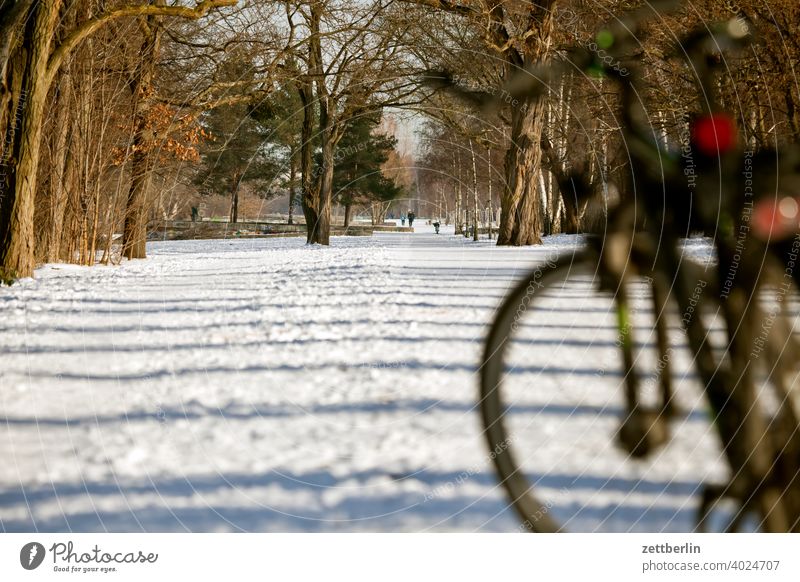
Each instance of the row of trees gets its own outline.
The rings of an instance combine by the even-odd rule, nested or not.
[[[200,164],[192,182],[207,196],[226,192],[230,199],[229,222],[238,223],[240,191],[245,184],[265,200],[288,190],[289,224],[294,222],[293,213],[300,184],[299,162],[302,158],[301,132],[304,112],[296,86],[291,80],[284,80],[270,95],[255,103],[242,102],[217,107],[207,112],[201,120],[203,140],[198,144]],[[345,226],[349,225],[352,208],[390,201],[400,196],[402,189],[395,181],[386,176],[385,166],[398,141],[387,131],[382,106],[366,109],[360,116],[348,119],[333,155],[334,176],[331,194],[332,200],[345,208]],[[226,57],[225,73],[230,83],[246,78],[255,67],[244,54]],[[323,174],[323,160],[318,134],[311,136],[309,149],[314,153],[312,164],[312,183]]]
[[[613,0],[534,2],[408,0],[430,24],[423,57],[431,69],[445,72],[456,89],[472,94],[469,101],[446,91],[433,95],[425,112],[431,122],[425,132],[419,164],[430,198],[460,209],[456,223],[466,220],[465,206],[497,196],[502,207],[498,244],[532,244],[545,234],[577,231],[593,226],[617,197],[630,195],[617,186],[627,183],[623,176],[629,169],[626,145],[620,138],[617,89],[610,83],[573,72],[550,83],[537,98],[510,95],[507,84],[523,69],[536,76],[535,63],[567,59],[567,49],[577,45],[604,56],[594,37],[602,24],[641,3]],[[657,19],[641,38],[637,53],[631,56],[647,85],[641,96],[654,134],[668,147],[680,149],[692,115],[700,111],[701,100],[691,68],[682,60],[679,39],[695,27],[732,18],[745,18],[754,25],[755,45],[745,54],[727,56],[727,73],[721,76],[717,88],[726,107],[737,114],[743,142],[755,150],[800,138],[800,118],[797,107],[800,85],[791,64],[800,59],[800,4],[780,0],[696,1],[688,3],[668,16]],[[568,178],[569,171],[578,171],[588,178],[593,204],[576,199]],[[496,104],[489,113],[480,105],[489,98]],[[505,152],[502,164],[495,161],[496,152]],[[477,155],[477,171],[472,169],[473,156]]]
[[[191,188],[231,193],[231,219],[236,220],[239,187],[250,179],[298,191],[309,232],[309,242],[328,243],[335,184],[334,165],[341,159],[339,144],[349,132],[357,139],[374,141],[367,157],[361,149],[362,167],[373,173],[393,141],[373,136],[385,105],[401,105],[414,91],[402,56],[404,26],[388,2],[283,2],[263,0],[202,0],[191,6],[165,0],[1,0],[0,11],[0,275],[4,281],[31,275],[37,261],[64,260],[91,264],[102,250],[101,260],[109,260],[118,232],[123,257],[144,258],[149,211],[168,193]],[[362,200],[365,195],[379,191],[382,197],[398,194],[393,184],[375,175],[354,188],[352,174],[341,194],[342,202]]]
[[[414,194],[477,225],[479,209],[500,206],[498,244],[536,244],[545,233],[578,231],[626,192],[614,188],[630,170],[618,127],[616,89],[609,84],[574,72],[550,84],[539,98],[507,94],[507,83],[520,71],[534,71],[535,64],[565,57],[568,45],[592,46],[599,24],[638,3],[627,0],[367,0],[355,3],[342,0],[105,0],[0,0],[0,276],[7,280],[30,275],[37,261],[110,261],[118,233],[123,257],[144,258],[148,216],[170,196],[193,192],[224,193],[230,197],[230,220],[237,220],[240,188],[248,183],[265,197],[285,190],[300,202],[310,243],[329,244],[332,204],[342,203],[348,221],[353,208],[371,202],[379,222],[389,200],[399,195],[397,173],[383,172],[396,144],[381,128],[387,108],[401,108],[422,115]],[[649,86],[643,96],[655,136],[676,148],[699,101],[691,70],[675,54],[681,34],[703,22],[743,16],[755,24],[758,42],[751,52],[734,57],[718,87],[725,103],[738,112],[743,137],[754,149],[800,136],[800,91],[790,63],[798,62],[800,9],[793,0],[697,0],[655,23],[642,39],[637,56]],[[493,98],[498,105],[490,113],[448,91],[433,90],[427,71],[445,71],[460,89]],[[567,172],[578,169],[588,176],[601,204],[589,210],[564,186]]]
[[[0,7],[0,137],[0,277],[7,280],[30,275],[37,260],[79,255],[91,264],[99,240],[101,215],[112,215],[117,202],[125,207],[123,222],[125,255],[133,257],[144,255],[146,204],[152,170],[162,156],[182,160],[192,159],[199,130],[193,123],[197,111],[169,107],[160,100],[156,77],[166,23],[176,20],[198,20],[234,4],[237,0],[205,0],[192,7],[168,5],[162,0],[145,3],[107,3],[90,0],[5,0]],[[106,240],[110,241],[116,226],[110,219]]]

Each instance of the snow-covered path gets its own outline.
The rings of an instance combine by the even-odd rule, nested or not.
[[[301,239],[166,242],[149,244],[150,259],[110,268],[43,267],[35,278],[0,291],[0,475],[0,527],[6,531],[355,531],[513,531],[519,528],[497,484],[479,431],[475,374],[486,326],[500,298],[528,267],[576,244],[572,237],[553,238],[540,248],[504,249],[451,236],[435,236],[422,226],[421,233],[336,238],[331,248],[307,248]],[[680,425],[674,442],[657,458],[634,466],[610,446],[620,409],[610,303],[592,296],[590,278],[581,278],[544,305],[524,339],[527,349],[513,375],[514,426],[528,466],[556,514],[571,530],[689,530],[699,482],[708,476],[720,478],[720,466],[707,460],[717,454],[691,390],[684,393],[684,405],[692,411]],[[685,353],[675,365],[686,370]]]

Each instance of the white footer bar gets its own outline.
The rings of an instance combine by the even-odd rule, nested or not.
[[[501,582],[547,580],[707,580],[800,581],[800,535],[734,534],[573,534],[551,535],[498,534],[37,534],[0,534],[0,581],[74,580],[145,581],[223,580],[227,582],[309,580],[360,582],[461,581]]]

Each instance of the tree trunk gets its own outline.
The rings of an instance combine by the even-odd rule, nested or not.
[[[574,192],[568,192],[562,191],[561,193],[564,204],[564,216],[562,224],[563,232],[567,234],[576,234],[580,231],[578,203]]]
[[[288,213],[288,224],[292,225],[294,221],[293,220],[294,205],[296,192],[295,191],[295,183],[297,171],[297,157],[293,152],[290,157],[290,171],[289,190]]]
[[[334,170],[334,156],[335,142],[330,125],[330,119],[327,114],[327,108],[321,107],[322,159],[322,165],[319,178],[318,191],[318,216],[314,239],[309,242],[325,245],[330,245],[331,210]]]
[[[160,48],[161,30],[159,20],[155,17],[147,17],[141,55],[132,84],[135,99],[133,153],[131,160],[132,179],[127,200],[123,235],[123,256],[129,259],[146,259],[147,197],[153,163],[152,154],[154,147],[154,134],[148,127],[148,120],[152,104],[153,82],[157,57]]]
[[[123,234],[123,256],[128,259],[146,259],[146,198],[148,189],[151,166],[149,153],[145,151],[138,151],[138,147],[149,147],[140,145],[146,140],[134,137],[134,146],[136,150],[132,156],[131,162],[132,178],[126,206]],[[143,132],[137,131],[137,135]]]
[[[82,196],[81,199],[80,210],[81,208],[80,221],[79,248],[79,257],[78,264],[83,265],[88,265],[88,232],[89,228],[88,221],[88,202],[85,196]]]
[[[102,143],[102,136],[95,133],[93,110],[93,101],[95,96],[94,85],[94,77],[92,73],[93,64],[92,40],[88,39],[86,47],[91,56],[86,64],[86,71],[81,80],[81,93],[79,105],[77,112],[81,144],[80,175],[80,185],[75,194],[78,202],[76,206],[80,209],[80,250],[79,265],[90,265],[94,262],[90,254],[90,234],[91,230],[90,211],[92,207],[92,192],[97,186],[100,180],[99,169],[95,175],[98,144]]]
[[[234,224],[238,222],[239,193],[240,176],[236,172],[233,177],[231,193],[231,202],[229,214],[229,222]]]
[[[100,175],[98,174],[95,184],[93,204],[93,211],[91,233],[89,248],[88,262],[89,266],[94,266],[96,259],[99,219],[100,197],[100,188],[101,186]]]
[[[564,214],[560,228],[562,232],[569,234],[577,234],[580,230],[579,218],[582,210],[588,201],[588,196],[579,197],[579,187],[586,186],[591,186],[595,184],[577,185],[568,174],[548,137],[543,135],[541,141],[541,148],[543,156],[543,161],[546,161],[549,172],[554,179],[555,185],[558,189],[560,197],[564,207]]]
[[[440,216],[443,212],[443,219],[445,225],[449,225],[449,210],[445,193],[445,188],[442,184],[440,192],[441,203],[440,210]]]
[[[321,142],[322,164],[316,184],[313,185],[315,196],[309,200],[309,208],[312,221],[307,218],[307,243],[328,245],[330,241],[331,210],[334,162],[334,150],[337,140],[335,136],[334,119],[323,66],[320,32],[320,25],[323,7],[322,3],[316,2],[311,5],[309,21],[309,71],[313,78],[316,89],[316,103],[319,108],[319,134]],[[306,103],[312,107],[310,98]]]
[[[371,212],[372,226],[383,225],[385,221],[386,214],[388,210],[391,205],[391,201],[389,202],[378,202],[372,203],[370,207]]]
[[[4,179],[8,176],[4,167],[11,159],[11,154],[5,147],[13,145],[14,129],[18,130],[17,123],[18,119],[17,114],[22,84],[23,68],[27,60],[24,45],[20,51],[18,45],[18,38],[20,34],[25,34],[25,21],[30,18],[32,0],[17,0],[13,3],[5,2],[0,3],[0,179]]]
[[[492,182],[492,168],[493,170],[492,161],[491,148],[487,147],[488,180],[488,212],[489,214],[487,222],[488,228],[488,237],[490,241],[492,238],[492,229],[494,217]]]
[[[64,174],[64,188],[65,206],[62,221],[61,243],[59,250],[61,259],[71,263],[75,260],[73,254],[68,251],[64,253],[63,242],[65,238],[70,239],[75,236],[74,224],[80,204],[81,170],[81,158],[83,154],[83,150],[86,146],[86,140],[82,138],[82,133],[79,128],[80,121],[77,114],[73,116],[70,142],[66,154]],[[80,94],[79,98],[84,99],[86,94]]]
[[[344,210],[344,220],[343,224],[345,228],[350,227],[352,208],[352,202],[347,202],[349,203],[345,203]]]
[[[463,226],[462,217],[463,208],[462,207],[462,171],[460,151],[455,158],[458,175],[456,186],[455,215],[455,219],[454,223],[455,229],[455,234],[461,235]]]
[[[501,215],[497,245],[524,245],[541,244],[542,222],[538,186],[542,152],[540,142],[545,123],[546,99],[524,98],[512,108],[510,145],[505,157],[505,180],[501,203]],[[507,70],[524,69],[545,59],[549,52],[554,29],[554,6],[557,0],[544,0],[535,4],[530,14],[529,29],[536,32],[526,42],[522,50],[510,48],[506,54]]]
[[[473,227],[473,241],[479,241],[479,236],[478,230],[479,224],[479,210],[478,189],[477,166],[473,143],[470,138],[470,151],[472,160],[473,182],[473,219],[472,223]]]
[[[302,80],[300,87],[300,95],[304,108],[304,117],[302,131],[301,171],[303,178],[303,209],[306,220],[307,244],[321,243],[324,238],[321,234],[324,219],[322,215],[321,188],[326,179],[325,174],[325,160],[323,160],[322,174],[315,179],[312,159],[315,114],[314,109],[317,105],[320,110],[320,134],[327,125],[327,119],[323,119],[327,112],[326,101],[327,91],[322,63],[322,55],[320,33],[320,24],[323,6],[319,3],[312,3],[308,19],[309,32],[308,57],[308,74]],[[324,150],[330,147],[330,141],[326,142],[323,136],[323,159],[331,153]],[[313,92],[316,85],[316,100]]]
[[[785,90],[785,100],[787,108],[787,116],[793,137],[796,139],[800,139],[800,113],[796,104],[792,90],[793,90],[792,84],[788,83]]]
[[[301,174],[301,205],[304,215],[307,232],[307,243],[312,243],[316,237],[316,232],[318,220],[317,210],[318,206],[318,192],[315,187],[315,182],[313,174],[313,134],[315,119],[315,115],[311,82],[305,77],[300,83],[299,92],[303,108],[303,121],[301,132],[300,170]]]
[[[554,233],[555,213],[555,208],[558,204],[554,204],[554,193],[552,173],[545,174],[543,171],[538,172],[542,198],[543,198],[542,204],[543,230],[544,236],[549,236]],[[552,102],[548,101],[546,115],[546,127],[553,127],[554,114]],[[562,78],[561,89],[563,92],[563,80]]]
[[[3,151],[3,158],[11,163],[3,168],[4,175],[0,179],[0,281],[32,276],[35,264],[34,211],[34,202],[45,104],[48,91],[47,67],[55,25],[59,14],[60,0],[41,0],[34,5],[25,33],[24,44],[25,59],[21,69],[22,75],[18,97],[11,100],[17,104],[14,115],[9,121],[14,133],[9,152]]]
[[[67,65],[61,77],[56,104],[57,111],[56,132],[57,130],[53,154],[53,169],[50,184],[50,192],[51,196],[50,205],[50,229],[47,250],[47,262],[58,262],[61,254],[61,243],[67,194],[65,190],[65,170],[69,150],[66,146],[72,123],[70,112],[71,92],[72,84],[69,65]]]
[[[522,102],[512,113],[511,144],[506,154],[505,165],[506,178],[501,203],[501,216],[497,245],[511,245],[515,246],[541,244],[542,222],[538,197],[538,175],[541,163],[541,151],[540,144],[544,123],[546,104],[542,100]]]

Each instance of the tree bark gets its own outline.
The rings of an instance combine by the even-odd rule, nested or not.
[[[132,177],[126,205],[123,233],[123,242],[122,255],[128,259],[146,259],[146,199],[149,182],[151,166],[149,153],[142,151],[135,151],[131,158],[131,165]],[[134,137],[134,148],[149,147],[141,145],[148,140],[142,137]]]
[[[129,259],[146,259],[147,197],[153,163],[154,135],[148,123],[152,105],[153,83],[156,62],[162,33],[158,17],[147,16],[141,53],[132,84],[135,99],[133,153],[131,160],[131,168],[132,178],[127,200],[123,233],[122,252],[123,256]]]
[[[318,215],[314,239],[309,242],[325,245],[330,245],[331,207],[333,185],[335,140],[332,135],[333,129],[330,125],[330,121],[325,108],[321,107],[321,120],[320,124],[322,128],[322,165],[317,189],[319,193],[318,198]],[[324,116],[325,120],[321,121]]]
[[[334,106],[327,86],[323,63],[320,28],[323,6],[322,2],[316,2],[311,5],[309,25],[310,32],[309,53],[309,69],[315,80],[317,102],[319,109],[319,129],[322,163],[315,189],[317,193],[315,210],[316,220],[313,226],[307,225],[309,243],[330,245],[331,208],[335,160],[334,151],[338,140],[335,124]]]
[[[577,234],[580,230],[580,216],[588,201],[588,192],[580,192],[579,190],[586,186],[594,187],[594,184],[583,185],[575,183],[572,177],[568,175],[552,144],[547,136],[543,135],[541,141],[541,148],[547,168],[553,177],[564,206],[564,214],[561,226],[562,232],[569,234]]]
[[[473,241],[479,241],[479,236],[478,230],[479,224],[479,211],[478,188],[478,183],[476,159],[472,140],[470,138],[470,151],[472,160],[473,182],[473,219],[472,223],[473,227]]]
[[[501,203],[501,216],[497,245],[512,245],[516,246],[541,244],[542,222],[539,210],[538,191],[538,174],[540,170],[542,155],[540,144],[543,129],[546,106],[543,101],[533,101],[525,100],[512,112],[511,144],[506,154],[505,165],[506,178]]]
[[[24,42],[25,60],[22,72],[21,92],[17,99],[12,99],[17,105],[9,124],[15,127],[8,158],[4,150],[4,158],[10,162],[10,174],[0,180],[0,244],[0,280],[8,280],[32,276],[35,265],[34,210],[34,203],[44,111],[48,90],[47,65],[56,22],[59,14],[60,0],[42,0],[34,5],[26,28]]]
[[[330,220],[330,200],[327,205],[323,200],[323,189],[329,182],[332,187],[332,143],[330,139],[327,94],[322,58],[320,27],[323,6],[319,1],[311,5],[307,23],[309,28],[308,59],[308,75],[304,77],[301,83],[300,94],[304,109],[304,117],[302,131],[302,142],[303,208],[306,220],[307,244],[328,244]],[[315,106],[319,107],[319,124],[323,161],[317,177],[313,175],[312,142],[315,118],[314,111]],[[316,87],[316,103],[314,92]]]
[[[490,241],[492,238],[492,229],[494,217],[493,196],[492,184],[493,182],[492,172],[493,168],[492,159],[492,152],[490,147],[487,147],[488,182],[488,212],[489,214],[487,222],[488,230],[488,237]]]
[[[53,170],[50,182],[50,209],[51,213],[49,237],[47,249],[47,262],[58,262],[61,254],[61,244],[67,193],[65,189],[65,171],[69,150],[66,146],[72,123],[70,112],[71,93],[72,85],[69,66],[66,66],[58,90],[58,97],[56,102],[57,114],[56,128],[57,132],[53,154]]]
[[[504,190],[501,201],[501,217],[497,245],[516,245],[514,246],[541,244],[542,224],[538,187],[541,158],[540,141],[545,123],[546,103],[544,99],[533,100],[526,97],[512,106],[510,145],[506,154]],[[521,50],[511,49],[506,53],[506,65],[509,70],[519,70],[547,58],[554,30],[554,6],[557,0],[543,0],[532,5],[528,21],[529,31],[536,33],[530,35]],[[495,23],[502,25],[502,19]]]
[[[454,156],[458,174],[455,192],[455,218],[454,222],[455,230],[455,234],[461,235],[463,225],[462,218],[462,183],[461,160],[460,151],[456,156]]]
[[[352,203],[349,202],[344,205],[344,222],[343,224],[345,228],[350,226],[352,207]]]
[[[784,92],[787,109],[787,116],[793,137],[797,138],[800,137],[800,113],[796,104],[792,90],[793,88],[791,83],[788,83]]]
[[[299,84],[299,93],[303,108],[303,121],[301,131],[300,169],[301,175],[301,205],[304,215],[307,232],[307,243],[312,243],[316,237],[316,232],[318,220],[317,210],[318,206],[318,192],[315,187],[315,182],[313,174],[313,134],[315,119],[312,84],[308,77],[304,77]]]
[[[229,214],[229,222],[234,224],[238,223],[239,194],[240,176],[238,172],[232,176],[231,202]]]
[[[100,206],[100,193],[101,185],[100,174],[98,171],[94,186],[93,209],[90,244],[89,242],[88,265],[93,266],[96,261],[98,235]]]
[[[64,174],[64,187],[65,207],[63,212],[61,242],[59,250],[60,258],[69,262],[74,262],[74,255],[68,250],[64,252],[63,243],[65,237],[69,240],[73,240],[76,235],[75,223],[80,205],[81,167],[81,160],[84,155],[83,151],[86,147],[86,140],[79,128],[80,121],[76,112],[73,112],[71,139],[66,154]],[[78,95],[78,99],[86,99],[86,94],[82,92]]]
[[[442,184],[440,192],[440,201],[441,199],[440,208],[440,216],[444,221],[444,225],[449,225],[449,210],[447,202],[447,198],[445,194],[445,188]]]
[[[17,32],[28,15],[33,0],[17,0],[13,2],[3,2],[0,6],[0,95],[8,89],[3,82],[7,77],[7,70],[12,57],[12,49],[15,43]]]
[[[297,157],[293,151],[290,157],[290,172],[289,189],[288,212],[288,219],[287,223],[291,225],[294,223],[293,219],[295,196],[296,195],[295,188],[295,183],[297,172]]]
[[[35,262],[35,240],[33,228],[34,204],[44,110],[48,91],[65,57],[87,37],[110,21],[129,16],[164,14],[196,19],[204,15],[214,8],[235,4],[235,0],[205,0],[195,7],[138,5],[128,6],[102,13],[74,30],[52,51],[54,34],[63,0],[40,0],[34,3],[23,0],[11,8],[0,12],[0,109],[0,132],[5,139],[0,160],[0,277],[8,282],[21,277],[32,276]],[[16,49],[8,32],[21,22],[26,22],[22,41]]]

